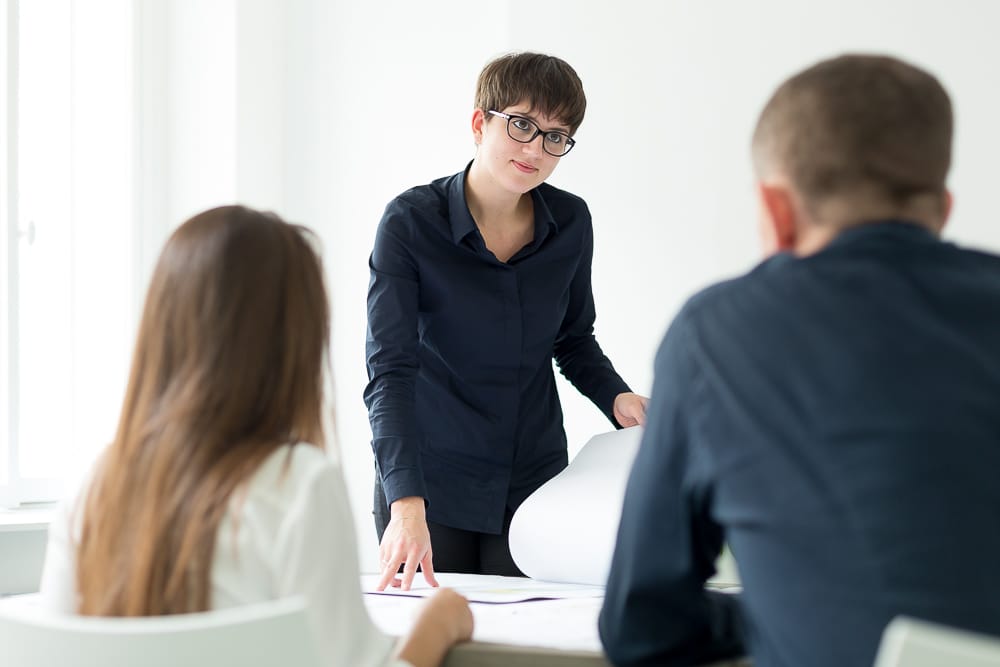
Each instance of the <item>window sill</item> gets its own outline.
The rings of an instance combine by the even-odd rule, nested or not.
[[[0,552],[3,565],[0,569],[0,595],[5,595],[37,592],[39,588],[47,540],[48,527],[55,515],[56,504],[32,504],[14,509],[0,510]]]
[[[13,509],[0,509],[0,532],[13,532],[47,530],[56,511],[57,503],[40,503],[23,506]]]

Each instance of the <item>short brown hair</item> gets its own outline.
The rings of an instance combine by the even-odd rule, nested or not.
[[[953,125],[952,106],[948,95],[935,76],[895,58],[869,55],[845,55],[818,63],[792,77],[778,88],[760,115],[753,138],[753,157],[759,178],[780,169],[805,199],[807,206],[814,207],[833,197],[875,196],[884,202],[900,208],[919,195],[945,196],[945,180],[950,165]]]
[[[586,108],[586,99],[581,81],[574,69],[567,63],[559,58],[539,53],[523,52],[506,54],[488,63],[480,73],[477,83],[475,99],[475,108],[485,111],[494,110],[499,111],[522,102],[527,102],[533,110],[562,121],[568,126],[570,135],[574,134],[583,121]]]

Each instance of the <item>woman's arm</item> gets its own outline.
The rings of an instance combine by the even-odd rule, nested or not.
[[[418,336],[419,273],[411,239],[406,237],[413,222],[413,213],[398,199],[389,204],[379,226],[374,247],[369,262],[371,274],[367,305],[368,319],[366,354],[369,382],[364,393],[373,434],[372,444],[391,516],[380,546],[382,577],[377,585],[380,590],[390,583],[409,589],[419,563],[428,584],[438,586],[433,572],[430,536],[424,513],[425,488],[420,458],[419,444],[421,436],[415,411],[415,379],[419,367]],[[401,563],[404,567],[402,580],[394,579]]]
[[[391,638],[379,631],[370,618],[364,604],[361,590],[354,529],[345,485],[339,467],[325,460],[301,482],[293,504],[288,510],[273,538],[272,564],[275,581],[274,590],[279,596],[302,595],[308,599],[308,613],[312,632],[324,664],[360,667],[379,667],[392,663],[398,650]],[[433,597],[420,614],[409,636],[401,644],[397,655],[418,667],[436,665],[454,643],[468,638],[471,634],[471,613],[464,598],[450,591],[446,595]]]
[[[593,253],[593,232],[589,211],[584,207],[580,214],[586,218],[577,222],[585,225],[585,233],[581,245],[578,266],[570,285],[568,306],[554,344],[553,355],[562,374],[583,394],[592,400],[613,423],[622,426],[631,425],[630,418],[635,418],[639,415],[638,405],[630,399],[620,407],[616,399],[623,394],[640,399],[644,399],[632,393],[628,386],[616,371],[596,340],[594,333],[596,314],[591,282],[591,269]],[[644,404],[641,411],[644,416]]]
[[[406,236],[407,222],[398,205],[391,203],[378,228],[374,248],[369,260],[370,276],[367,304],[366,360],[369,382],[364,392],[373,434],[372,446],[383,480],[388,505],[400,498],[413,496],[426,497],[419,453],[420,432],[415,411],[415,381],[419,365],[417,324],[419,296],[419,273]]]
[[[441,589],[425,603],[408,635],[401,640],[398,649],[397,656],[415,667],[430,667],[440,664],[451,647],[458,642],[470,640],[473,629],[473,618],[467,599],[450,589]]]

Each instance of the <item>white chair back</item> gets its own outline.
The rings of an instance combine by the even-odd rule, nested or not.
[[[215,611],[167,616],[132,618],[102,618],[44,614],[37,610],[27,613],[16,608],[0,608],[0,665],[14,667],[317,667],[319,663],[306,618],[304,598],[295,597]]]
[[[937,624],[901,616],[892,620],[884,631],[874,667],[1000,667],[1000,638],[973,633]]]

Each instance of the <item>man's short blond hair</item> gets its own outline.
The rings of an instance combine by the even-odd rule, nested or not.
[[[946,177],[950,166],[953,125],[952,107],[948,94],[933,75],[892,57],[867,55],[845,55],[818,63],[791,78],[779,87],[761,112],[753,137],[753,157],[758,177],[764,180],[780,172],[813,208],[835,198],[848,201],[861,197],[901,209],[916,197],[930,195],[945,198]]]

